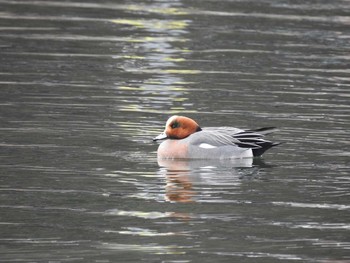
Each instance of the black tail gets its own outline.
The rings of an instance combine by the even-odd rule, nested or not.
[[[254,157],[256,157],[260,156],[266,151],[271,148],[280,144],[282,143],[278,143],[267,141],[266,141],[262,143],[258,143],[256,144],[260,146],[260,148],[258,148],[252,149]]]

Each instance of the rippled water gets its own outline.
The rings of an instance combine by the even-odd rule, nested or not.
[[[332,1],[210,1],[151,0],[147,1],[40,1],[0,0],[0,230],[0,262],[279,262],[283,261],[320,262],[349,262],[350,198],[349,103],[350,69],[350,1]],[[156,155],[157,144],[150,139],[161,132],[167,118],[174,113],[193,117],[203,126],[225,125],[246,128],[269,126],[280,127],[272,139],[284,144],[269,151],[263,159],[226,162],[157,162]]]

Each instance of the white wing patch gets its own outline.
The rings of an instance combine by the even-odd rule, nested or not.
[[[201,148],[208,149],[217,148],[217,147],[206,143],[202,143],[198,146]]]

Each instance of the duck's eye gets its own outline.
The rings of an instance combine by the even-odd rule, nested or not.
[[[179,122],[175,122],[177,121],[174,122],[169,126],[173,129],[178,128],[180,126]]]

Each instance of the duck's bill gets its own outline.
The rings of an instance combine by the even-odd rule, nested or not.
[[[167,139],[167,136],[164,132],[162,133],[156,137],[152,139],[154,140],[153,141],[161,140],[166,139]]]

